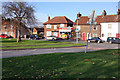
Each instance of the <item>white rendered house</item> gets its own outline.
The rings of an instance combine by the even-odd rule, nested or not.
[[[104,23],[100,23],[101,27],[101,39],[105,40],[106,42],[107,40],[107,38],[110,37],[120,37],[120,22],[106,22]]]

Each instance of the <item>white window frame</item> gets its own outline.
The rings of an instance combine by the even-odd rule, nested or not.
[[[51,26],[52,25],[48,24],[47,23],[46,28],[51,28]]]
[[[12,24],[11,27],[12,30],[14,28]]]
[[[51,36],[51,31],[46,31],[46,36]]]
[[[7,34],[7,32],[4,33]]]
[[[108,29],[112,29],[112,24],[108,24]]]
[[[57,30],[57,25],[54,25],[54,30]]]
[[[97,33],[93,33],[92,37],[97,37]]]
[[[53,32],[53,35],[57,37],[58,36],[58,32]]]
[[[60,24],[60,27],[64,27],[64,24]]]
[[[13,32],[11,32],[11,36],[13,36]]]

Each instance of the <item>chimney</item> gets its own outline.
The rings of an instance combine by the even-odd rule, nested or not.
[[[81,17],[80,11],[77,15],[77,19]]]
[[[102,15],[103,17],[107,15],[106,11],[104,9]]]
[[[48,22],[50,20],[50,16],[48,16]]]
[[[117,14],[118,15],[120,15],[120,9],[118,9]]]

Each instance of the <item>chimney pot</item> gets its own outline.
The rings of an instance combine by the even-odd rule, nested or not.
[[[120,15],[120,9],[118,9],[117,14],[118,15]]]
[[[107,15],[106,11],[104,9],[102,14],[103,16],[103,17]]]
[[[77,15],[77,19],[81,17],[80,11]]]
[[[50,20],[50,16],[48,16],[48,22]]]

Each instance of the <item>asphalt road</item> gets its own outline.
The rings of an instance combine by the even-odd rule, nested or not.
[[[5,51],[0,52],[0,58],[17,57],[19,56],[23,56],[36,55],[41,54],[56,53],[64,53],[79,52],[85,52],[85,48],[87,47],[72,47],[70,48],[59,48],[45,49],[37,49],[23,50],[19,50]],[[117,44],[102,43],[97,44],[99,43],[89,43],[88,50],[88,51],[92,51],[106,49],[116,49],[120,48],[120,46]],[[81,43],[85,44],[87,43],[83,41],[79,41],[79,43]],[[76,41],[72,41],[70,42],[74,42]]]

